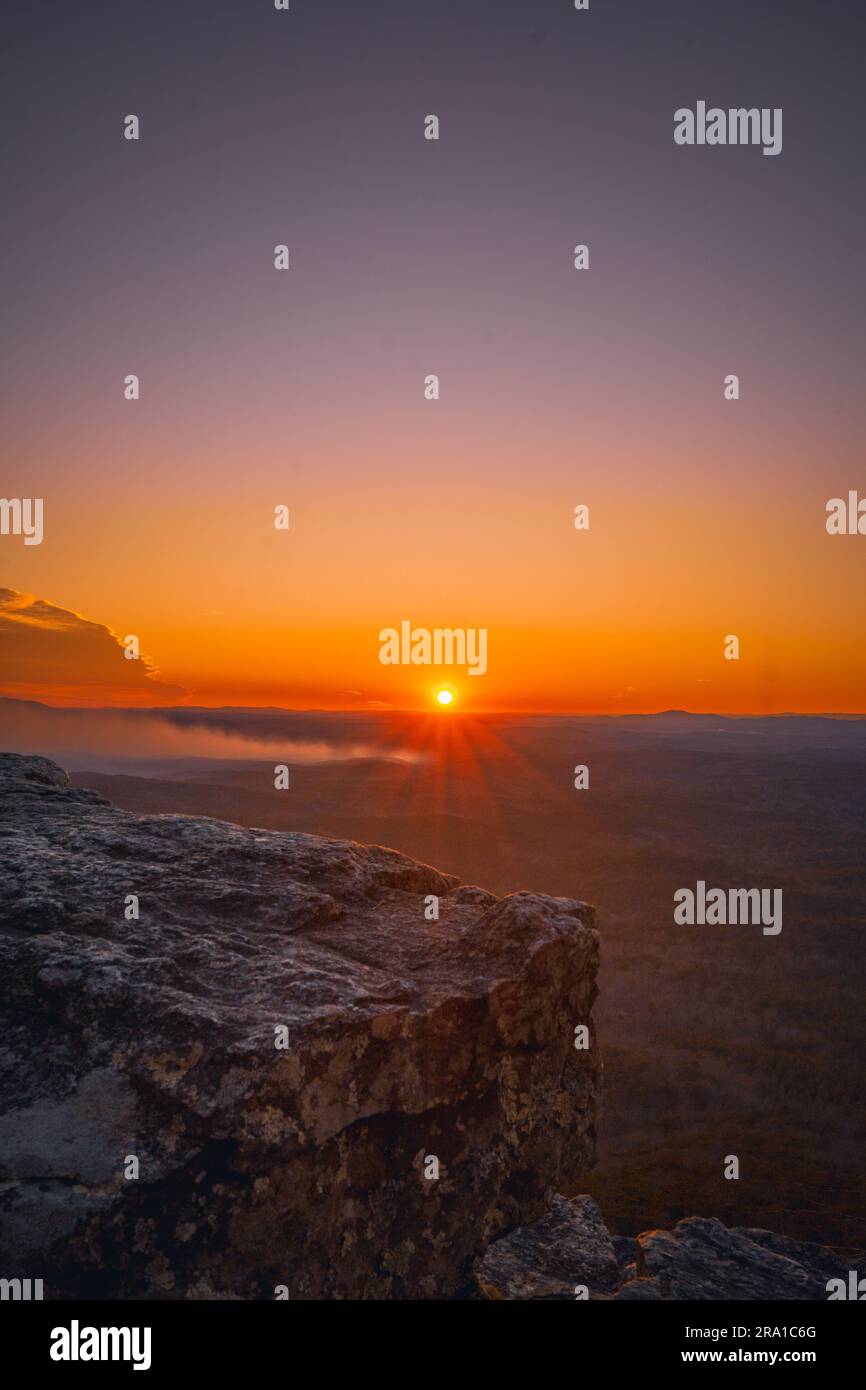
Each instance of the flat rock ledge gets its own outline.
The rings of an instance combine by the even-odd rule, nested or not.
[[[476,1264],[476,1280],[481,1293],[490,1300],[673,1300],[799,1301],[828,1299],[828,1281],[840,1278],[847,1286],[852,1268],[866,1273],[866,1256],[843,1260],[827,1247],[793,1240],[764,1230],[726,1227],[718,1219],[693,1217],[679,1221],[672,1230],[651,1230],[632,1238],[611,1237],[595,1200],[585,1195],[568,1200],[556,1195],[542,1219],[494,1241]]]
[[[93,791],[70,788],[62,768],[44,758],[1,754],[0,782],[0,1277],[43,1278],[46,1298],[273,1298],[281,1285],[291,1298],[443,1298],[471,1290],[473,1262],[495,1237],[542,1218],[552,1194],[570,1188],[593,1163],[601,1065],[591,1018],[600,945],[593,909],[584,903],[523,892],[499,899],[388,849],[172,815],[138,817],[116,808]],[[578,1024],[588,1026],[589,1047],[573,1046]],[[432,895],[439,899],[439,921],[425,920]]]

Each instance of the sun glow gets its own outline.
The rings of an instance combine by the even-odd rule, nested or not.
[[[446,687],[436,692],[436,701],[442,706],[449,706],[454,702],[455,698],[454,692]]]

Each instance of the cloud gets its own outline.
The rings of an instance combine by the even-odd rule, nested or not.
[[[43,599],[0,587],[0,692],[21,699],[35,699],[58,705],[106,705],[144,706],[175,702],[186,695],[185,688],[160,681],[156,668],[143,656],[136,660],[127,659],[120,639],[108,628]]]
[[[178,712],[146,709],[61,709],[0,698],[0,718],[3,730],[2,746],[7,751],[48,755],[66,767],[159,776],[170,760],[206,759],[213,763],[265,761],[269,763],[311,764],[341,760],[384,758],[408,764],[425,761],[427,753],[404,745],[363,742],[346,736],[345,727],[335,726],[336,738],[305,737],[299,732],[290,733],[291,717],[286,717],[287,734],[269,734],[220,712],[226,725],[212,725],[206,717],[200,720],[190,717],[179,721]]]

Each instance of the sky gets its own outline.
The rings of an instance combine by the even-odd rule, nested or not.
[[[296,1],[283,13],[262,0],[23,4],[10,6],[3,128],[3,496],[44,498],[43,543],[0,535],[0,693],[60,705],[277,705],[293,708],[426,708],[445,682],[460,709],[624,713],[674,707],[742,713],[866,711],[866,536],[828,536],[826,503],[865,486],[864,433],[862,58],[866,16],[848,1],[595,0],[581,13],[568,0]],[[696,103],[783,109],[783,151],[676,146],[673,113]],[[407,620],[415,627],[487,629],[487,672],[381,664],[379,632]],[[141,399],[124,400],[126,374],[140,376]],[[128,113],[139,115],[140,140],[122,138]],[[574,245],[589,246],[590,268],[574,270]],[[290,270],[274,269],[274,246],[289,246]],[[723,398],[727,374],[740,376],[740,400]],[[439,141],[423,139],[427,115],[439,116]],[[122,640],[136,635],[142,658],[126,660]],[[437,374],[441,397],[425,400],[424,378]],[[589,507],[589,530],[574,529],[575,506]],[[290,508],[289,530],[274,529],[277,505]],[[740,638],[739,661],[723,656],[729,634]]]

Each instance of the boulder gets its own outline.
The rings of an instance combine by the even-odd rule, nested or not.
[[[388,849],[173,815],[139,817],[118,809],[92,791],[71,788],[61,768],[45,759],[0,754],[0,1023],[0,1276],[44,1278],[46,1297],[273,1298],[278,1288],[293,1298],[419,1298],[455,1296],[468,1287],[474,1258],[494,1237],[543,1215],[547,1196],[574,1183],[593,1164],[600,1063],[591,1018],[600,945],[593,912],[586,903],[520,892],[500,899]],[[591,1047],[575,1049],[574,1028],[588,1024]],[[424,916],[431,894],[439,898],[439,920]]]
[[[610,1236],[593,1198],[581,1195],[569,1201],[555,1197],[546,1214],[531,1226],[511,1232],[494,1241],[476,1264],[476,1284],[487,1299],[573,1300],[580,1285],[587,1289],[589,1298],[619,1301],[697,1300],[784,1301],[827,1300],[829,1279],[847,1280],[850,1269],[866,1269],[864,1255],[844,1260],[830,1249],[756,1229],[728,1228],[715,1218],[690,1217],[680,1221],[670,1230],[650,1230],[633,1239]]]

